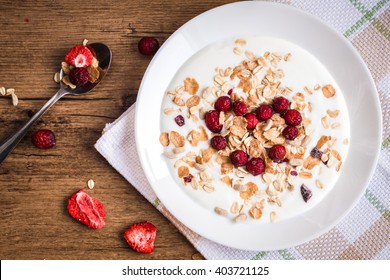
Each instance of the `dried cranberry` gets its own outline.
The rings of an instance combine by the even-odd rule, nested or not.
[[[219,123],[219,112],[215,110],[211,110],[205,113],[205,121],[207,128],[211,131],[215,133],[219,133],[222,130],[223,126],[223,125]]]
[[[240,150],[234,150],[230,155],[230,159],[231,161],[236,167],[243,166],[247,163],[248,159],[248,156],[244,151]]]
[[[264,172],[265,168],[265,165],[263,159],[259,158],[253,158],[249,160],[246,165],[246,170],[254,176],[260,175]]]
[[[275,145],[268,151],[268,154],[269,158],[275,162],[279,162],[283,161],[286,155],[286,150],[284,146],[279,144]]]
[[[272,110],[271,106],[267,105],[261,105],[256,111],[256,115],[259,120],[262,121],[266,121],[271,118],[273,114],[273,110]]]
[[[245,102],[241,101],[235,101],[233,104],[233,110],[236,116],[241,116],[247,113],[247,106]]]
[[[154,55],[157,51],[159,48],[159,43],[157,39],[153,37],[143,37],[138,43],[138,48],[140,53],[144,55]]]
[[[307,202],[312,196],[312,191],[309,189],[303,184],[302,183],[300,190],[301,190],[301,194],[304,201]]]
[[[182,126],[185,124],[185,120],[183,116],[181,115],[179,115],[174,118],[174,119],[177,125],[181,127]]]
[[[218,111],[226,112],[230,110],[231,109],[231,105],[232,103],[230,97],[226,96],[220,96],[216,101],[214,105],[214,108]]]
[[[298,133],[298,129],[294,126],[289,126],[285,127],[283,131],[282,132],[282,133],[286,139],[291,140],[293,140],[297,137]]]
[[[234,88],[230,89],[227,93],[230,97],[233,92],[233,89]]]
[[[312,157],[316,158],[321,159],[321,158],[323,154],[324,153],[315,147],[311,150],[311,153],[310,153]]]
[[[88,83],[89,77],[89,73],[87,69],[85,68],[73,68],[70,72],[69,74],[69,78],[72,84],[76,85],[77,86],[83,86]]]
[[[290,102],[285,98],[281,96],[276,98],[275,98],[272,105],[275,112],[280,113],[281,113],[287,110]]]
[[[295,126],[299,125],[302,121],[302,117],[300,113],[296,110],[294,109],[288,109],[283,116],[287,125]]]
[[[192,180],[193,176],[194,175],[190,174],[189,175],[183,178],[184,182],[186,183],[190,183]]]
[[[247,122],[247,129],[251,129],[251,130],[255,128],[258,123],[258,120],[255,114],[251,113],[248,113],[243,116],[246,118]]]
[[[227,145],[226,139],[224,137],[220,136],[215,136],[210,140],[210,144],[214,149],[219,150],[221,150],[225,148]]]
[[[293,176],[297,176],[298,175],[297,171],[293,170],[289,173]]]

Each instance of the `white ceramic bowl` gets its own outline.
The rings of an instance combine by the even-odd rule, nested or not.
[[[230,247],[248,250],[277,250],[297,245],[308,241],[326,232],[338,222],[353,208],[365,191],[376,165],[380,148],[382,123],[379,101],[373,80],[365,64],[357,52],[345,38],[315,17],[292,7],[281,4],[253,1],[229,4],[208,11],[194,18],[181,27],[167,40],[154,57],[144,75],[137,98],[135,130],[138,154],[144,171],[153,189],[160,200],[175,217],[190,229],[211,240]],[[161,106],[164,95],[170,82],[180,67],[194,54],[211,43],[234,37],[245,38],[245,36],[266,36],[282,38],[296,44],[310,52],[324,65],[334,78],[344,94],[348,109],[351,132],[349,153],[337,183],[321,202],[301,215],[272,224],[261,224],[249,223],[235,224],[227,219],[222,218],[198,204],[186,194],[171,176],[162,154],[163,148],[159,142]]]

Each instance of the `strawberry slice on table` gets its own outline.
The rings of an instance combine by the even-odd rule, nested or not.
[[[156,236],[156,228],[151,222],[143,221],[145,222],[136,223],[130,226],[124,233],[124,237],[130,247],[136,251],[140,253],[148,254],[153,252],[154,248],[154,243]]]
[[[85,67],[89,66],[92,62],[94,56],[93,55],[90,49],[86,46],[80,45],[76,45],[67,53],[65,57],[65,61],[69,64],[79,68],[81,67]]]
[[[84,190],[80,190],[73,194],[68,200],[68,204],[67,209],[69,214],[75,219],[86,225],[88,227],[94,229],[98,229],[102,228],[105,224],[104,218],[105,216],[104,208],[102,203],[96,199],[87,194]]]

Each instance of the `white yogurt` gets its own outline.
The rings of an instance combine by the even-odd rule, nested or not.
[[[244,38],[248,43],[244,46],[239,46],[234,43],[234,39],[227,41],[215,43],[203,49],[191,57],[178,71],[166,91],[171,91],[183,84],[183,80],[188,77],[196,78],[200,86],[199,96],[205,87],[214,85],[215,67],[224,69],[238,65],[245,58],[244,50],[252,51],[256,57],[263,55],[267,51],[283,54],[291,53],[292,57],[288,62],[280,61],[278,68],[283,69],[285,76],[282,80],[282,86],[288,86],[294,91],[286,97],[291,101],[294,93],[299,92],[305,93],[304,89],[306,85],[313,91],[313,95],[305,94],[305,101],[311,102],[313,111],[304,110],[304,115],[313,121],[308,127],[312,134],[312,140],[307,146],[306,157],[317,142],[321,135],[327,135],[338,138],[333,148],[338,151],[344,162],[348,151],[348,145],[343,143],[344,139],[349,139],[350,131],[348,111],[341,91],[332,76],[318,60],[307,51],[287,41],[275,38],[261,37]],[[286,190],[279,195],[282,202],[282,207],[275,205],[266,204],[263,210],[263,216],[259,221],[248,218],[246,222],[264,222],[269,223],[269,217],[272,210],[278,213],[278,220],[287,219],[308,210],[322,200],[335,184],[340,174],[335,170],[335,166],[328,168],[322,163],[312,169],[313,179],[302,179],[297,176],[294,181],[295,191]],[[213,210],[217,206],[229,211],[232,203],[236,201],[242,203],[239,193],[220,181],[220,165],[207,169],[213,174],[215,191],[210,193],[200,190],[194,190],[190,184],[184,185],[177,175],[177,169],[172,166],[176,160],[167,159],[167,164],[173,176],[178,183],[177,187],[182,189],[198,203],[210,210],[210,215],[216,215]],[[185,136],[193,129],[197,129],[201,125],[205,126],[204,121],[200,120],[196,122],[186,118],[187,108],[183,106],[183,112],[179,113],[178,108],[166,94],[162,104],[162,111],[166,108],[174,108],[175,112],[169,115],[161,114],[161,132],[169,132],[174,130]],[[335,118],[328,118],[329,124],[338,122],[342,125],[335,129],[330,128],[325,129],[321,123],[321,117],[327,115],[326,109],[335,110],[340,110],[339,116]],[[331,98],[325,98],[320,90],[312,90],[316,84],[321,85],[331,84],[336,90],[336,94]],[[312,197],[306,204],[303,200],[300,191],[300,187],[303,182],[312,192]],[[260,177],[249,175],[243,181],[253,181],[261,190],[265,190],[267,186],[261,181]],[[208,142],[200,142],[198,146],[194,148],[186,141],[185,147],[187,152],[191,150],[195,152],[208,146]],[[174,121],[174,117],[181,113],[185,118],[186,124],[180,128]],[[324,189],[319,189],[314,182],[318,178],[324,185]],[[242,54],[238,55],[233,53],[235,46],[242,50]],[[265,69],[258,75],[264,77]],[[195,169],[190,169],[192,173],[197,173]],[[227,174],[231,177],[236,178],[233,174]],[[229,212],[229,217],[235,216]],[[246,206],[246,211],[251,207]],[[212,107],[206,107],[208,111]],[[172,149],[171,145],[166,149]],[[253,201],[259,201],[256,197]],[[190,97],[186,93],[186,98]],[[320,175],[320,166],[322,170]]]

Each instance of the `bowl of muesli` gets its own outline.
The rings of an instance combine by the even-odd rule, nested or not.
[[[374,84],[365,64],[347,41],[316,18],[285,5],[256,2],[240,2],[219,7],[203,14],[186,23],[165,42],[148,67],[140,87],[136,110],[136,142],[141,163],[151,186],[162,203],[163,211],[168,210],[182,223],[200,235],[224,245],[245,250],[270,250],[286,248],[313,239],[331,228],[354,206],[365,190],[376,163],[379,149],[381,120],[378,100]],[[357,112],[373,112],[368,116]],[[281,24],[288,19],[289,26]]]

